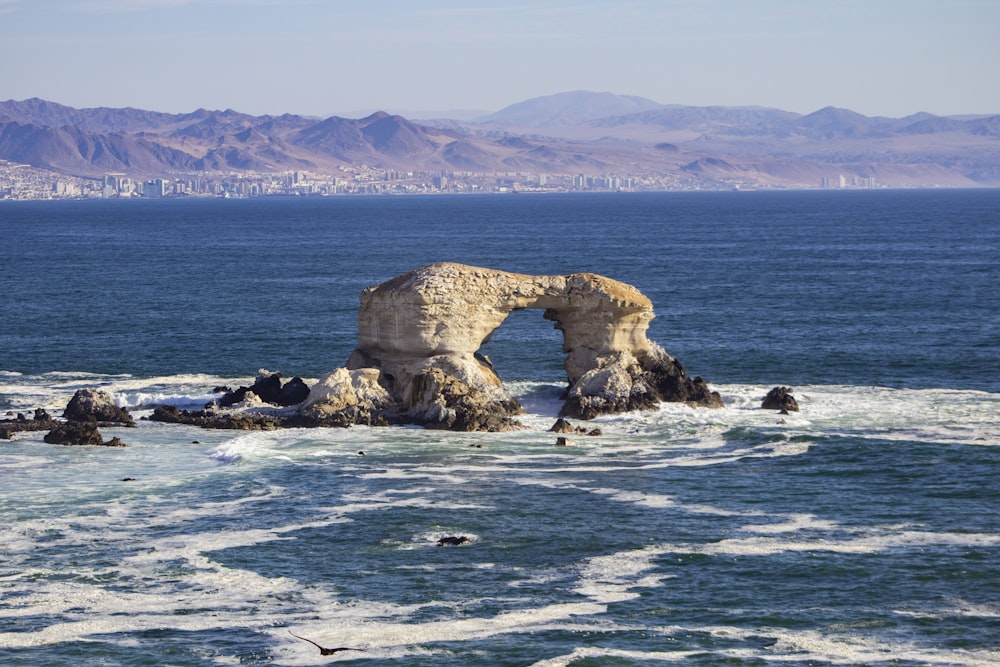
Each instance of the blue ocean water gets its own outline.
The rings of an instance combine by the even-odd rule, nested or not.
[[[0,213],[0,411],[61,410],[77,387],[101,387],[140,417],[158,403],[198,406],[217,384],[247,384],[260,367],[315,379],[345,362],[355,344],[360,290],[426,263],[448,260],[538,275],[591,271],[636,285],[655,305],[649,336],[724,395],[725,409],[702,410],[676,405],[597,420],[604,435],[556,449],[551,427],[563,381],[560,336],[537,310],[513,313],[484,350],[528,410],[525,430],[506,434],[459,434],[397,428],[312,429],[257,433],[212,431],[140,421],[138,428],[102,431],[130,443],[126,449],[79,449],[48,445],[31,432],[0,444],[0,663],[29,665],[438,664],[512,665],[785,664],[992,665],[1000,659],[1000,190],[537,195],[2,203]],[[781,416],[758,409],[763,394],[777,384],[793,386],[802,412]],[[288,630],[323,644],[365,649],[325,656]],[[467,535],[472,542],[451,549],[436,546],[445,535]]]

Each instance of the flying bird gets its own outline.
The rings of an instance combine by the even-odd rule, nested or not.
[[[288,630],[289,634],[299,639],[314,645],[320,650],[320,654],[326,656],[335,654],[344,651],[364,651],[364,649],[345,647],[326,648],[311,640],[295,634]]]

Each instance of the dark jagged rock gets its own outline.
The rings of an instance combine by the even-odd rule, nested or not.
[[[309,388],[301,378],[296,377],[282,385],[280,373],[260,370],[253,385],[232,390],[224,387],[215,388],[225,390],[225,394],[218,400],[218,407],[230,407],[244,401],[249,393],[253,393],[263,402],[282,407],[289,407],[303,402],[309,396]]]
[[[601,428],[594,428],[589,430],[583,427],[578,426],[574,427],[570,422],[563,418],[559,418],[549,430],[550,432],[559,433],[571,433],[580,435],[595,436],[603,435]]]
[[[799,411],[799,407],[795,398],[791,394],[792,388],[778,386],[771,389],[762,401],[762,409],[778,410],[786,413]]]
[[[126,446],[117,436],[109,441],[104,441],[98,429],[97,422],[93,421],[68,421],[57,425],[44,436],[45,443],[73,446],[99,446],[122,447]]]
[[[219,407],[230,407],[244,400],[249,389],[248,387],[240,387],[235,390],[227,390],[222,397],[216,402]]]
[[[240,387],[234,390],[228,390],[216,401],[209,403],[207,407],[214,405],[218,405],[220,407],[230,407],[244,400],[249,389],[248,387]]]
[[[295,377],[283,385],[280,390],[277,397],[277,404],[284,407],[288,407],[300,404],[309,397],[310,387],[299,377]]]
[[[254,392],[263,402],[278,405],[282,386],[280,373],[267,373],[262,371],[257,377],[255,382],[248,390]]]
[[[549,430],[550,432],[561,433],[571,433],[576,432],[574,428],[570,423],[570,422],[563,418],[559,418],[555,423]]]
[[[63,416],[68,420],[74,422],[81,422],[92,421],[101,424],[113,424],[117,425],[134,426],[134,421],[130,413],[126,410],[117,406],[110,395],[102,391],[90,388],[78,390],[74,395],[65,409]]]
[[[569,439],[564,436],[557,437],[556,446],[568,446],[572,444],[572,440]]]
[[[448,536],[440,538],[437,542],[437,546],[456,546],[471,542],[471,541],[467,536],[461,535],[463,536]]]

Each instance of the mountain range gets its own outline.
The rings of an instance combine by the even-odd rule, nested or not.
[[[641,97],[578,91],[526,100],[472,120],[441,118],[417,121],[382,111],[357,119],[339,117],[319,118],[298,115],[254,116],[231,110],[172,114],[129,108],[74,108],[39,99],[0,102],[0,159],[76,176],[98,177],[108,172],[124,172],[137,177],[200,172],[279,172],[297,170],[330,173],[347,166],[427,172],[610,174],[676,174],[695,186],[732,181],[776,187],[815,187],[821,179],[840,176],[873,180],[890,186],[1000,186],[1000,115],[948,117],[919,113],[901,118],[871,117],[831,106],[806,115],[765,107],[705,107],[666,105]]]

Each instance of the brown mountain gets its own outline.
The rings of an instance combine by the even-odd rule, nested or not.
[[[170,114],[132,109],[77,109],[38,99],[0,102],[0,159],[81,176],[98,176],[114,170],[142,177],[181,172],[243,171],[274,172],[297,170],[334,173],[344,165],[419,171],[577,173],[668,177],[684,187],[715,187],[728,183],[808,187],[839,175],[897,185],[1000,186],[1000,115],[941,117],[923,113],[900,118],[868,117],[849,110],[828,107],[806,115],[760,107],[691,107],[659,104],[642,98],[578,91],[527,101],[492,115],[477,124],[453,120],[418,123],[382,111],[360,119],[334,117],[319,119],[294,115],[254,116],[230,110]]]
[[[0,120],[0,158],[69,174],[84,175],[96,175],[107,172],[160,173],[168,167],[174,170],[195,170],[195,161],[192,156],[159,143],[136,136],[116,133],[103,134],[84,131],[72,126],[53,128]]]

